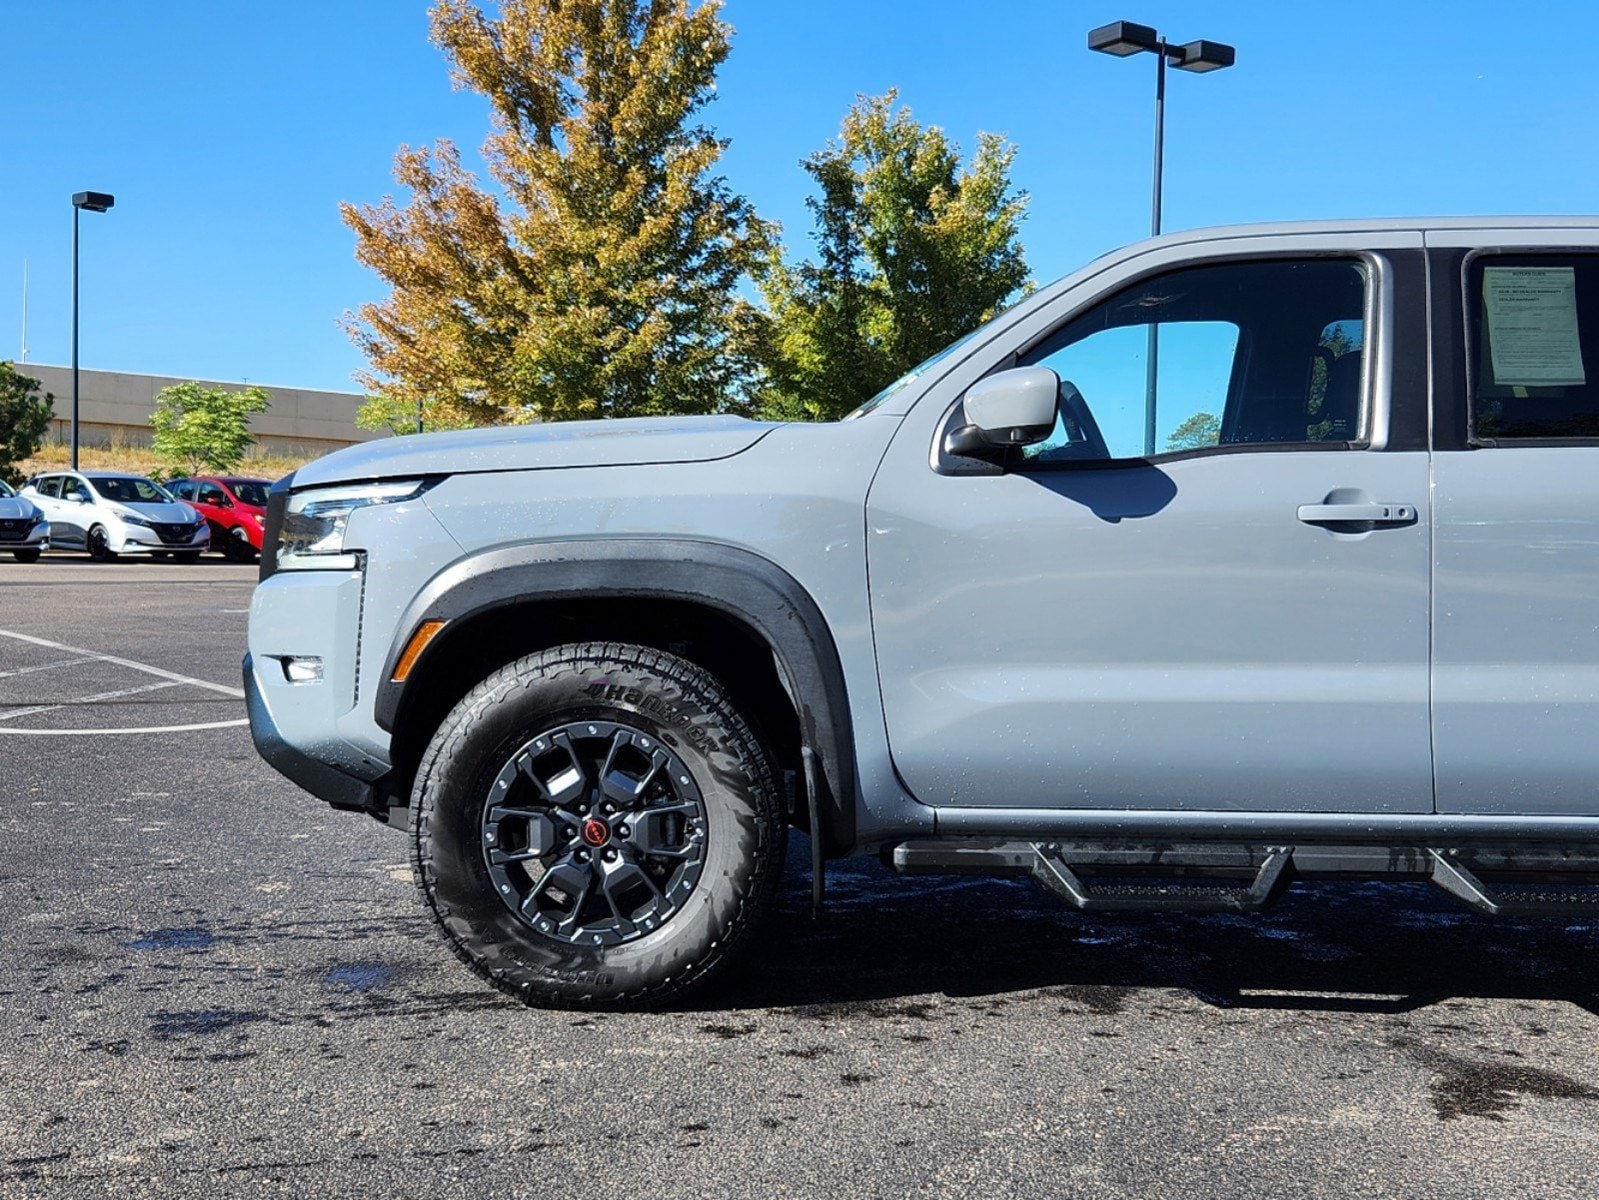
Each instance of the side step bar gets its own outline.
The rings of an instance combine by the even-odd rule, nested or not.
[[[1599,885],[1590,882],[1489,884],[1472,871],[1467,859],[1501,870],[1541,866],[1548,871],[1599,877],[1599,851],[1577,854],[1566,848],[1547,853],[1530,847],[1524,861],[1504,861],[1502,856],[1417,847],[1260,847],[1217,843],[1171,844],[1030,842],[995,839],[931,839],[903,843],[893,848],[889,863],[900,874],[963,874],[1029,876],[1082,912],[1182,911],[1236,913],[1258,913],[1276,900],[1296,876],[1428,879],[1465,905],[1485,914],[1511,917],[1599,915]],[[1105,874],[1119,880],[1101,882]]]

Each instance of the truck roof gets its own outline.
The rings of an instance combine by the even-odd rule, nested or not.
[[[1599,215],[1489,216],[1413,217],[1313,220],[1281,222],[1263,222],[1204,227],[1167,233],[1134,244],[1141,246],[1172,245],[1236,237],[1283,236],[1336,233],[1412,231],[1420,232],[1481,229],[1599,229]]]

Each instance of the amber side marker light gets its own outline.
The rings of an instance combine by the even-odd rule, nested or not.
[[[408,643],[391,676],[391,682],[402,683],[406,681],[420,655],[445,626],[446,622],[441,620],[427,620],[419,626]]]

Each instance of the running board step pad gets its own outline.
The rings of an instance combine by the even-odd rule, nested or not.
[[[1484,882],[1453,854],[1432,849],[1432,878],[1437,885],[1469,907],[1491,916],[1526,917],[1567,916],[1599,912],[1599,886],[1506,884],[1496,887]]]
[[[1267,856],[1249,887],[1142,884],[1130,885],[1088,886],[1057,853],[1049,847],[1039,846],[1032,877],[1082,911],[1157,911],[1230,912],[1237,913],[1261,911],[1277,897],[1288,881],[1287,869],[1293,856],[1289,849],[1276,850]]]

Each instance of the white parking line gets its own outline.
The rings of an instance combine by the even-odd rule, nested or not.
[[[62,660],[4,671],[0,671],[0,678],[7,678],[80,664],[95,660],[82,657]]]
[[[0,735],[48,737],[73,736],[93,736],[176,733],[237,727],[248,725],[248,718],[234,720],[152,727],[93,729],[14,729],[0,726]]]
[[[124,658],[10,631],[0,630],[0,636],[27,643],[83,656],[87,658],[116,665],[172,681],[214,691],[236,699],[244,699],[243,690],[180,674]]]
[[[0,722],[11,721],[22,717],[55,711],[72,706],[92,704],[116,699],[128,696],[145,693],[186,685],[171,681],[163,682],[86,696],[58,703],[28,707],[11,712],[0,714]]]

